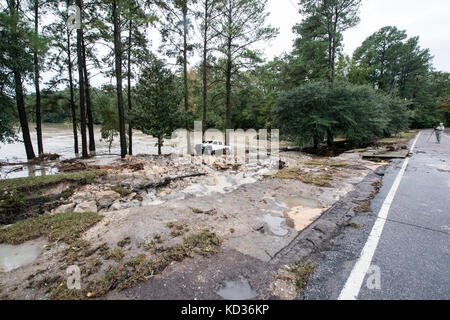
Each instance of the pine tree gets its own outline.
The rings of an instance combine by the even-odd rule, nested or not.
[[[226,98],[225,125],[225,129],[232,129],[231,117],[232,99],[232,77],[244,68],[250,68],[257,63],[262,61],[260,57],[261,53],[253,49],[254,44],[261,41],[269,41],[277,35],[277,29],[271,27],[266,25],[266,19],[269,13],[265,12],[267,4],[267,0],[225,0],[220,9],[221,17],[220,21],[217,25],[213,26],[214,30],[218,35],[219,43],[217,50],[222,54],[225,64],[217,66],[221,69],[225,79],[225,94]],[[226,143],[229,144],[229,138],[226,134]]]
[[[168,138],[172,133],[181,123],[181,116],[179,111],[180,95],[177,89],[178,84],[176,78],[169,69],[164,67],[164,62],[157,59],[152,59],[149,63],[147,67],[143,69],[136,87],[136,107],[134,111],[136,128],[147,134],[151,135],[157,139],[158,154],[161,155],[164,138]]]
[[[34,159],[35,155],[28,125],[28,120],[25,108],[24,96],[23,79],[32,72],[33,68],[33,51],[32,42],[38,40],[33,31],[21,17],[21,8],[20,1],[16,0],[7,0],[8,7],[1,13],[2,33],[2,46],[6,49],[2,53],[3,71],[7,73],[12,73],[14,79],[10,83],[14,93],[26,154],[28,160]]]

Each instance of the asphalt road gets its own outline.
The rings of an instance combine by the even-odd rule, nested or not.
[[[370,263],[371,267],[355,296],[361,300],[379,300],[392,299],[399,300],[422,299],[450,299],[450,133],[444,135],[442,145],[437,145],[434,136],[429,140],[431,131],[422,131],[416,143],[414,154],[410,159],[391,204],[385,224]],[[383,179],[383,186],[375,199],[371,202],[372,214],[358,214],[352,221],[365,227],[361,229],[346,228],[344,232],[334,239],[332,248],[321,253],[317,269],[303,295],[303,299],[338,299],[360,257],[379,212],[403,164],[403,160],[395,160],[387,170]],[[380,280],[378,289],[376,280]]]

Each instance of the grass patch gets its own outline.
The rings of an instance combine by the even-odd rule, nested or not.
[[[62,193],[61,191],[60,197],[64,198],[62,199],[67,199],[71,197],[75,192],[77,190],[77,186],[71,186],[65,190]]]
[[[318,176],[307,175],[305,176],[300,176],[300,180],[304,183],[313,185],[321,187],[332,188],[333,186],[328,182],[331,180],[332,176],[328,174],[322,174]]]
[[[311,160],[306,162],[303,164],[310,166],[318,166],[335,167],[346,167],[349,165],[346,163],[336,163],[325,161]]]
[[[377,140],[378,145],[379,144],[399,144],[401,143],[406,144],[406,143],[417,135],[417,131],[414,131],[410,130],[408,131],[404,131],[397,134],[390,136],[392,137]]]
[[[89,212],[85,213],[74,213],[71,212],[67,213],[57,214],[50,216],[43,216],[33,217],[16,223],[6,228],[0,230],[0,243],[18,244],[47,235],[49,241],[54,241],[61,240],[69,244],[76,242],[80,238],[81,234],[87,230],[102,219],[102,216],[96,213]]]
[[[112,259],[118,261],[122,260],[124,256],[123,249],[119,247],[117,247],[111,252],[110,257]]]
[[[366,213],[371,212],[370,204],[370,200],[363,200],[360,205],[354,208],[354,212],[361,213]]]
[[[373,181],[372,185],[374,189],[367,198],[367,199],[360,201],[355,201],[355,203],[359,203],[360,205],[355,208],[354,207],[354,212],[361,213],[367,213],[372,211],[370,205],[371,200],[373,200],[379,192],[382,186],[382,180],[379,180],[374,182]]]
[[[55,288],[53,288],[49,291],[50,293],[50,299],[55,300],[81,300],[83,299],[85,295],[83,290],[71,289],[67,288],[65,283],[63,283],[62,287],[61,285]]]
[[[346,227],[351,227],[355,229],[361,229],[365,227],[361,225],[353,222],[344,222],[343,226]]]
[[[110,188],[112,190],[119,194],[122,198],[127,196],[132,193],[131,191],[123,187],[119,186],[114,186]]]
[[[280,170],[276,173],[274,177],[280,179],[290,179],[299,180],[306,184],[309,184],[321,187],[333,187],[329,182],[332,178],[331,174],[327,174],[313,175],[312,173],[308,173],[304,171],[299,168],[287,168]]]
[[[306,287],[310,279],[311,275],[315,272],[316,266],[309,262],[308,263],[302,264],[298,264],[292,265],[290,269],[294,274],[295,275],[297,291],[302,292]]]
[[[196,208],[189,208],[191,209],[193,213],[198,214],[213,215],[217,213],[217,210],[215,209],[207,210],[203,210]]]
[[[304,174],[303,173],[303,171],[301,169],[297,168],[283,168],[285,169],[278,170],[274,177],[280,179],[295,179],[299,180],[300,175]]]
[[[95,178],[105,175],[107,171],[101,170],[88,170],[79,172],[66,173],[44,176],[29,177],[0,180],[0,190],[4,191],[7,190],[16,190],[25,192],[30,191],[36,190],[56,184],[63,182],[79,182],[83,183],[88,184],[93,182]]]
[[[5,191],[0,194],[0,209],[7,210],[9,210],[22,207],[25,205],[25,194],[22,192],[15,190],[11,190],[13,191]]]
[[[87,291],[88,297],[101,297],[110,291],[115,289],[122,290],[131,287],[137,283],[149,279],[155,275],[161,273],[172,261],[181,261],[185,258],[191,256],[195,248],[198,248],[202,254],[209,255],[213,254],[217,251],[215,247],[219,245],[220,241],[215,234],[203,229],[200,233],[190,235],[185,238],[183,243],[169,248],[155,260],[148,259],[146,255],[140,255],[129,260],[122,266],[110,266],[102,277],[93,281],[90,285]]]
[[[131,244],[131,238],[129,237],[127,237],[121,240],[117,243],[118,247],[122,247],[122,248],[130,244]]]
[[[85,257],[89,255],[88,251],[91,245],[89,242],[83,239],[81,239],[74,242],[70,243],[64,251],[63,255],[64,257],[64,261],[68,263],[69,265],[79,261],[81,257]]]

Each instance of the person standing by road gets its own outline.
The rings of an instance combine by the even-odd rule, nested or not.
[[[443,122],[442,124],[441,122],[439,126],[435,128],[436,137],[437,139],[437,143],[441,144],[442,135],[445,130],[445,126],[444,128]]]

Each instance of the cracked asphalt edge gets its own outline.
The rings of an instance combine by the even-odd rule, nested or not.
[[[297,299],[316,300],[336,299],[339,294],[338,288],[345,283],[346,277],[350,271],[351,267],[358,257],[369,234],[376,217],[372,214],[379,205],[380,193],[384,194],[390,186],[390,181],[385,182],[373,200],[369,198],[377,188],[373,184],[382,180],[388,170],[396,170],[395,166],[388,164],[382,166],[371,172],[350,192],[342,199],[325,212],[306,228],[298,233],[296,237],[286,246],[275,254],[270,262],[279,266],[311,262],[317,267],[305,289],[297,295]],[[370,199],[372,212],[355,212],[355,208],[361,205],[361,201],[365,201]],[[362,229],[356,229],[344,224],[351,221],[360,225]]]

